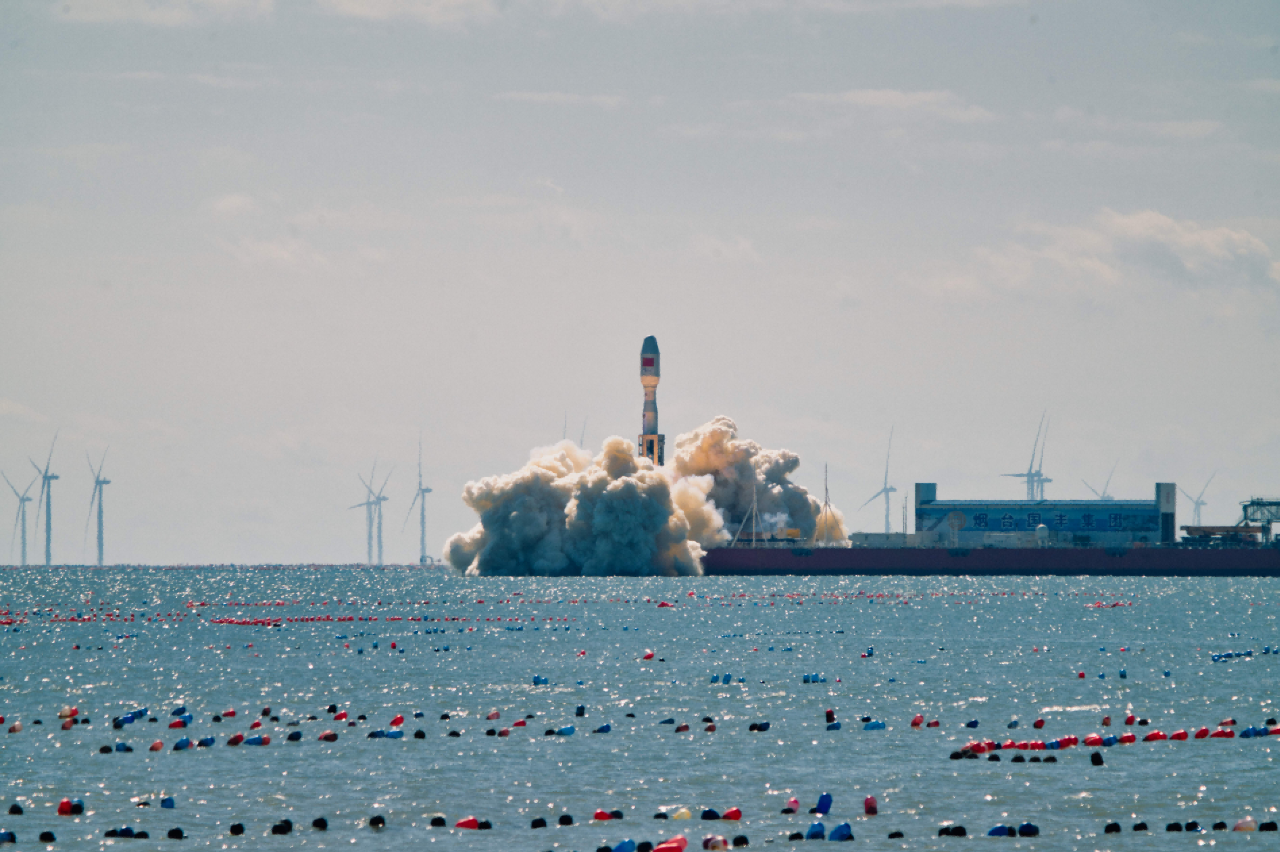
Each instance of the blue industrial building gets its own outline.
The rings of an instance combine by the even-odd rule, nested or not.
[[[935,546],[968,547],[997,546],[1022,547],[1071,545],[1116,547],[1175,542],[1176,486],[1172,483],[1156,483],[1154,500],[938,500],[936,483],[916,483],[915,488],[915,531],[932,540]]]

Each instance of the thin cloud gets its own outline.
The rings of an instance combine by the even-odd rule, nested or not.
[[[126,22],[158,27],[183,27],[237,19],[252,20],[269,16],[274,8],[274,0],[58,0],[51,4],[56,16],[67,21],[81,23],[107,23]]]
[[[589,106],[612,110],[619,108],[627,101],[622,96],[596,95],[585,95],[553,91],[551,92],[507,92],[496,95],[495,99],[499,100],[558,106]]]
[[[791,96],[795,100],[806,103],[874,110],[889,113],[927,115],[955,122],[970,123],[990,121],[996,118],[995,114],[983,108],[969,103],[951,91],[943,90],[909,91],[894,89],[855,89],[837,93],[798,93]]]
[[[1266,78],[1262,78],[1249,81],[1245,84],[1246,88],[1251,91],[1269,94],[1280,94],[1280,79]]]

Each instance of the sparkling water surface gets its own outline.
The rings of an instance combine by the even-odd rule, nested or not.
[[[0,829],[15,831],[19,849],[37,848],[42,830],[57,834],[50,848],[281,849],[290,848],[592,850],[629,838],[654,842],[682,833],[696,849],[707,834],[748,836],[751,847],[790,848],[821,792],[835,797],[825,830],[850,820],[857,845],[880,849],[951,849],[974,843],[1022,849],[1159,849],[1205,845],[1280,848],[1280,833],[1165,834],[1167,822],[1276,820],[1280,779],[1273,763],[1280,737],[1190,740],[1038,752],[1000,751],[1001,761],[947,759],[971,739],[1049,739],[1075,734],[1195,730],[1234,716],[1237,731],[1276,715],[1272,648],[1277,647],[1275,581],[1100,578],[470,578],[419,569],[186,569],[14,569],[0,572],[0,655],[0,714],[25,730],[0,736]],[[270,746],[229,748],[225,740],[259,718]],[[983,838],[992,825],[1039,825],[1037,838]],[[741,822],[699,821],[702,808],[743,810]],[[93,721],[62,731],[56,714],[68,704]],[[102,832],[126,825],[150,832],[150,840],[106,839]],[[142,706],[154,716],[113,731],[111,719]],[[184,704],[195,719],[187,730],[169,730],[170,711]],[[323,711],[330,704],[368,719],[348,728]],[[214,747],[172,751],[181,736],[218,738]],[[368,739],[404,714],[404,739]],[[84,815],[58,817],[63,797],[84,799]],[[454,829],[468,814],[493,823],[490,832]],[[528,715],[535,716],[505,739],[484,734]],[[1057,764],[1008,762],[1014,754],[1058,757]],[[286,817],[296,825],[289,836],[271,836],[271,825]],[[591,821],[596,809],[624,811],[623,821]],[[693,821],[652,819],[683,807],[693,811]],[[916,713],[941,721],[937,729],[911,729]],[[966,826],[969,838],[937,837],[950,823]],[[1248,649],[1254,656],[1213,662],[1210,654]],[[826,731],[826,709],[834,709],[843,729]],[[799,815],[779,813],[793,794],[801,801]],[[878,798],[878,816],[862,816],[867,795]],[[862,716],[885,722],[885,730],[863,731]],[[1129,709],[1151,725],[1123,725]],[[119,741],[134,752],[98,754]],[[340,733],[335,744],[317,741],[325,729]],[[367,826],[375,813],[387,819],[381,832]],[[309,827],[316,816],[329,820],[327,833]],[[1151,834],[1130,831],[1138,819],[1150,824]],[[544,736],[571,724],[573,736]],[[280,624],[214,624],[222,619]],[[1125,831],[1103,835],[1112,819]],[[678,734],[665,718],[691,726]],[[188,839],[164,839],[177,826]],[[529,829],[539,815],[552,827]],[[24,815],[3,814],[16,801]],[[576,825],[555,826],[565,812]],[[1107,765],[1089,764],[1096,749]]]

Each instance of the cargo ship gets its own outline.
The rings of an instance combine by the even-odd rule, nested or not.
[[[759,575],[1069,576],[1280,577],[1280,540],[1271,539],[1271,522],[1280,518],[1280,501],[1255,498],[1242,505],[1242,523],[1226,527],[1183,526],[1178,539],[1175,524],[1175,484],[1157,483],[1154,500],[1028,501],[939,500],[935,483],[915,484],[915,533],[851,534],[848,541],[817,543],[800,541],[791,530],[773,534],[741,533],[731,546],[710,549],[703,558],[703,573],[709,576]]]

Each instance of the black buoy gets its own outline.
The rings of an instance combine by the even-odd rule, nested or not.
[[[1104,833],[1108,834],[1113,833],[1121,833],[1121,826],[1115,822],[1107,823],[1104,829]]]
[[[167,839],[185,839],[185,835],[183,831],[180,827],[175,827],[167,831]]]
[[[988,756],[987,760],[990,762],[1000,762],[1001,760],[1000,756],[993,753]]]
[[[1278,830],[1277,822],[1273,821],[1269,821],[1260,824],[1258,830],[1261,832],[1274,832]]]
[[[136,839],[149,839],[149,832],[145,831],[137,831],[132,835]]]
[[[577,705],[575,712],[575,717],[586,717],[586,710],[585,705]]]
[[[1043,759],[1043,763],[1054,763],[1058,762],[1057,758],[1053,755],[1049,755]]]
[[[964,756],[962,752],[958,751],[954,751],[949,754],[949,759],[954,760],[961,760]]]
[[[113,749],[109,746],[103,746],[99,748],[99,754],[108,754],[112,753]]]
[[[326,831],[328,827],[327,819],[323,817],[318,817],[312,821],[311,825],[313,829],[320,831]]]
[[[797,832],[792,832],[788,837],[788,841],[803,841],[804,837],[803,833]]]
[[[450,720],[450,714],[446,713],[444,713],[438,718],[442,721],[446,721]]]
[[[497,736],[497,729],[491,728],[485,731],[485,736]]]
[[[382,815],[375,815],[369,819],[369,826],[375,830],[379,830],[385,827],[386,821]]]
[[[636,718],[636,715],[633,713],[627,713],[626,716],[628,718]],[[637,850],[639,850],[639,847],[637,847]]]
[[[419,729],[414,731],[413,737],[416,739],[425,739],[425,732],[421,729]]]
[[[1011,763],[1025,763],[1026,759],[1022,754],[1016,754],[1011,759]]]
[[[963,759],[978,759],[977,753],[970,751],[966,752],[963,752]]]
[[[612,847],[607,845],[604,845],[597,847],[596,852],[612,852]]]
[[[531,820],[531,829],[537,829],[546,828],[547,826],[546,819],[539,817]]]
[[[544,734],[544,736],[556,736],[556,729],[547,729]]]
[[[1226,830],[1227,826],[1226,822],[1218,821],[1220,822],[1216,822],[1211,826],[1214,831]]]
[[[460,732],[456,730],[450,730],[447,735],[447,736],[456,738],[461,736]]]
[[[491,822],[486,819],[478,822],[477,827],[478,830],[491,830],[493,826]]]
[[[749,838],[745,835],[736,835],[732,841],[732,846],[735,848],[749,846]]]
[[[561,815],[558,819],[558,825],[563,826],[571,826],[575,824],[571,815],[566,813]]]
[[[56,840],[54,833],[50,831],[45,831],[40,833],[38,840],[42,843],[54,843]]]
[[[302,733],[299,731],[292,731],[287,735],[286,740],[293,742],[300,741],[302,738]]]
[[[951,829],[949,826],[945,826],[938,829],[937,836],[941,837],[944,836],[951,836]]]
[[[447,825],[446,821],[442,816],[437,816],[432,818],[430,822],[430,826],[434,828],[446,827]]]
[[[24,812],[22,807],[18,803],[14,803],[9,806],[8,813],[10,815],[22,815]]]
[[[706,809],[701,812],[700,818],[703,820],[720,820],[720,813],[713,809]]]
[[[1038,756],[1033,756],[1028,759],[1028,763],[1039,763],[1043,760]]]
[[[212,718],[212,722],[217,723],[221,723],[222,719],[221,715],[214,715]]]
[[[637,845],[636,852],[653,852],[653,844],[648,841],[643,841]]]
[[[609,812],[612,819],[615,820],[621,820],[625,818],[623,811],[619,810],[614,810]]]
[[[337,705],[331,703],[325,710],[326,713],[335,714],[337,713]]]
[[[903,832],[899,831],[894,831],[888,834],[888,839],[901,839],[905,836]]]
[[[965,827],[961,825],[957,825],[952,827],[951,832],[951,836],[962,837],[967,836],[967,833]]]
[[[275,824],[271,827],[270,832],[273,835],[288,835],[292,833],[293,825],[290,820],[285,819]]]
[[[1166,832],[1182,832],[1183,828],[1181,824],[1176,822],[1172,822],[1174,823],[1169,823],[1166,827]]]
[[[1094,766],[1101,766],[1105,765],[1102,754],[1099,752],[1093,752],[1091,755],[1091,764]]]
[[[269,717],[271,714],[271,707],[264,707],[261,712],[261,717]]]
[[[239,823],[234,823],[229,828],[229,833],[233,836],[238,836],[243,835],[245,828],[243,824]]]
[[[712,724],[715,722],[714,718],[705,715],[702,719],[702,723]]]
[[[1144,822],[1139,822],[1134,824],[1132,831],[1148,831],[1148,825]]]
[[[1186,823],[1184,827],[1185,831],[1190,832],[1196,832],[1200,831],[1200,826],[1198,822],[1193,820]]]
[[[665,820],[669,819],[669,815],[663,812],[658,812],[654,814],[653,819],[658,820]]]

